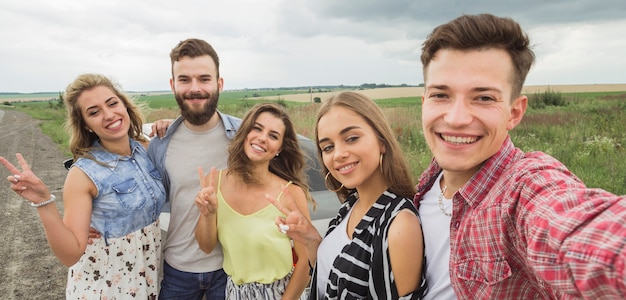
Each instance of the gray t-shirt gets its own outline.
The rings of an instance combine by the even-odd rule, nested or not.
[[[170,183],[171,214],[167,236],[163,249],[164,257],[168,264],[180,271],[199,273],[215,271],[222,268],[223,260],[222,248],[219,243],[209,255],[200,249],[195,238],[195,227],[199,217],[199,213],[195,205],[194,200],[200,188],[200,184],[197,170],[201,166],[207,175],[212,166],[218,170],[226,168],[228,155],[227,148],[230,141],[226,136],[223,123],[219,121],[218,126],[210,130],[201,132],[193,131],[186,127],[184,123],[179,126],[173,134],[165,155],[165,167],[169,175]]]

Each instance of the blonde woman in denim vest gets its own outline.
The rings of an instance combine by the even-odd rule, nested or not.
[[[21,170],[0,156],[0,162],[12,173],[7,178],[11,183],[11,189],[36,207],[45,230],[49,245],[60,262],[69,267],[66,299],[125,299],[133,297],[140,299],[155,299],[158,295],[158,270],[161,240],[158,217],[166,196],[161,179],[146,153],[147,140],[141,134],[143,120],[137,108],[109,78],[95,74],[79,75],[66,89],[64,99],[68,114],[67,127],[71,135],[70,148],[75,161],[66,178],[63,195],[64,211],[62,217],[54,204],[55,196],[50,194],[48,187],[34,174],[21,154],[16,154]],[[90,226],[100,232],[103,237],[88,244],[88,234]]]

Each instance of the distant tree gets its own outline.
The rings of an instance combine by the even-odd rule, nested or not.
[[[64,106],[64,100],[62,92],[59,92],[58,94],[59,96],[57,100],[57,107],[59,108],[63,108]]]
[[[314,97],[314,100],[313,98],[314,103],[320,103],[321,102],[321,98],[319,97]]]

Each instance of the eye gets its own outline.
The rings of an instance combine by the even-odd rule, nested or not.
[[[91,110],[89,111],[88,112],[88,116],[93,116],[99,113],[99,111],[97,110]]]
[[[448,98],[447,94],[443,93],[434,93],[427,97],[436,101],[437,100],[441,100],[446,99]]]
[[[270,138],[274,140],[278,140],[279,138],[277,134],[270,134]]]
[[[116,100],[113,100],[108,103],[109,107],[114,107],[118,105],[120,101]]]
[[[485,95],[480,95],[482,96],[478,96],[477,99],[478,101],[483,102],[497,101],[497,99],[493,97]]]
[[[330,144],[326,144],[328,145],[320,145],[320,150],[325,153],[332,151],[334,149],[334,145]]]
[[[257,126],[253,126],[252,130],[255,131],[259,132],[262,131],[261,127]]]
[[[346,138],[346,142],[349,143],[353,143],[357,142],[360,137],[355,135],[351,135],[353,136],[349,136]]]

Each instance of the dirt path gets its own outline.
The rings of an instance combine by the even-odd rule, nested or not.
[[[5,179],[10,173],[1,165],[0,168],[0,299],[64,299],[67,268],[58,261],[48,246],[43,228],[41,224],[36,210],[20,197],[9,189],[9,184]],[[0,108],[0,154],[16,165],[15,153],[19,152],[23,154],[36,174],[44,181],[57,196],[56,207],[62,212],[62,186],[65,178],[66,172],[61,163],[65,158],[54,142],[39,129],[38,122],[23,113],[9,109],[4,110]]]

